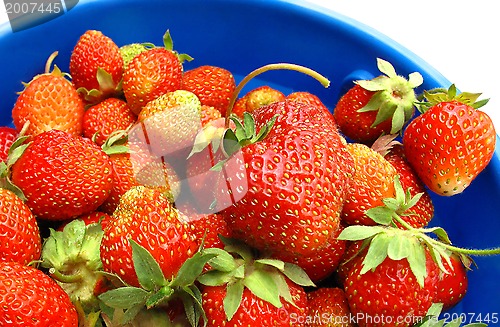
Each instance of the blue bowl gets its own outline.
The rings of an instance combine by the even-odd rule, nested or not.
[[[0,125],[12,124],[10,113],[22,81],[29,81],[34,74],[42,72],[47,58],[54,50],[60,51],[55,63],[64,70],[68,66],[70,53],[79,36],[89,29],[100,30],[120,45],[135,42],[151,42],[161,45],[163,33],[169,29],[173,37],[175,50],[189,54],[196,59],[185,65],[186,69],[204,64],[219,65],[232,71],[237,79],[264,64],[279,62],[289,62],[308,66],[329,78],[333,84],[326,90],[317,81],[294,72],[273,71],[261,76],[254,84],[264,83],[280,88],[283,92],[308,91],[316,94],[331,108],[353,80],[370,78],[378,74],[375,58],[380,57],[393,63],[398,73],[405,76],[414,71],[421,72],[425,82],[419,90],[449,86],[450,82],[435,69],[414,54],[371,28],[333,12],[300,1],[238,0],[180,0],[116,0],[98,1],[82,0],[65,14],[34,27],[17,25],[17,32],[13,33],[8,23],[0,27],[0,56],[2,64],[2,86],[0,90]],[[500,155],[497,149],[491,163],[464,193],[448,198],[432,195],[437,211],[432,224],[443,226],[457,246],[480,248],[500,246],[500,215],[496,201],[500,200]],[[468,321],[490,318],[496,320],[500,312],[500,257],[477,258],[478,268],[471,272],[469,290],[464,300],[451,312],[466,314]]]

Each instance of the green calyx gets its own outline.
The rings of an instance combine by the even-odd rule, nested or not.
[[[269,258],[255,258],[254,255],[247,245],[237,240],[224,238],[221,237],[225,245],[224,250],[218,249],[207,249],[205,250],[219,254],[207,263],[211,266],[211,269],[203,274],[197,279],[201,284],[209,286],[226,286],[226,295],[223,302],[224,310],[227,321],[230,321],[240,306],[242,299],[243,290],[247,288],[256,296],[278,308],[282,307],[282,300],[283,300],[295,306],[287,283],[286,278],[299,285],[304,286],[315,286],[305,272],[298,266],[275,259]]]
[[[397,176],[394,182],[396,193],[395,198],[384,199],[384,205],[367,210],[366,214],[378,224],[374,226],[351,225],[345,228],[337,238],[341,240],[363,241],[361,249],[368,248],[362,263],[361,274],[374,269],[387,258],[394,260],[407,260],[414,275],[420,286],[424,287],[424,281],[427,275],[425,251],[428,251],[440,270],[447,274],[450,273],[444,265],[445,261],[450,268],[452,266],[450,257],[453,253],[458,256],[466,268],[470,269],[473,262],[471,256],[487,256],[500,254],[500,248],[482,249],[471,249],[454,246],[443,228],[439,227],[419,228],[413,228],[401,217],[407,214],[409,209],[418,201],[422,194],[418,194],[412,197],[408,190],[404,191]]]
[[[448,89],[440,88],[424,91],[423,96],[423,101],[418,102],[417,105],[418,110],[422,113],[426,111],[431,107],[437,104],[442,102],[455,101],[465,104],[477,109],[483,106],[488,103],[489,99],[478,100],[482,93],[458,92],[455,84],[451,84]]]
[[[400,132],[405,124],[412,118],[417,98],[414,89],[423,83],[423,79],[420,73],[414,72],[409,75],[408,79],[397,74],[391,63],[377,57],[377,65],[379,69],[384,75],[379,76],[371,80],[359,80],[354,82],[367,90],[375,92],[368,103],[362,108],[357,111],[362,112],[377,111],[376,118],[371,127],[373,127],[388,119],[392,119],[391,134],[396,134]]]
[[[132,125],[128,129],[124,130],[118,130],[111,133],[101,147],[103,151],[108,155],[121,154],[125,153],[129,153],[130,149],[127,145],[128,139],[128,133]],[[96,135],[94,135],[92,140],[95,140]]]
[[[100,259],[100,246],[103,234],[102,228],[100,224],[90,224],[86,226],[82,220],[76,219],[66,225],[62,231],[50,230],[50,235],[46,240],[42,249],[41,266],[49,270],[49,274],[68,294],[73,303],[79,302],[87,313],[88,312],[98,309],[98,301],[94,294],[95,286],[103,280],[104,276],[101,272],[102,267],[102,263]]]
[[[182,53],[178,53],[178,52],[174,50],[174,43],[169,30],[167,30],[164,35],[163,38],[164,47],[168,50],[171,51],[176,54],[181,64],[187,61],[191,61],[194,59],[190,55]]]
[[[179,299],[183,302],[187,320],[191,326],[198,326],[201,321],[207,323],[206,318],[202,305],[202,294],[198,287],[199,284],[216,286],[221,285],[227,285],[227,293],[224,303],[224,310],[229,321],[240,305],[242,292],[245,287],[249,289],[258,297],[278,307],[282,307],[281,298],[293,304],[293,301],[285,277],[300,285],[307,286],[314,286],[304,271],[295,265],[272,259],[254,259],[252,250],[242,243],[231,239],[222,238],[226,245],[225,249],[203,247],[183,264],[174,278],[170,281],[164,276],[159,265],[148,251],[131,239],[133,263],[141,287],[124,286],[110,290],[100,295],[101,306],[106,313],[107,319],[116,320],[117,316],[121,317],[119,323],[126,324],[132,321],[140,311],[160,308],[174,299]],[[204,272],[205,267],[210,268]]]

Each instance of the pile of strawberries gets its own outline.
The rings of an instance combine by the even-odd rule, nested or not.
[[[487,103],[476,94],[457,91],[455,87],[414,93],[424,80],[417,71],[406,78],[397,74],[390,62],[377,58],[380,75],[372,80],[359,80],[330,111],[317,96],[302,90],[287,95],[267,85],[239,94],[248,79],[272,69],[291,69],[311,76],[327,86],[328,80],[308,68],[291,64],[270,64],[255,70],[237,85],[232,73],[221,67],[205,65],[185,71],[184,62],[193,58],[175,51],[168,30],[162,47],[144,42],[119,46],[100,31],[88,30],[77,41],[70,58],[69,75],[53,64],[57,53],[49,57],[44,73],[34,77],[19,95],[12,111],[13,127],[0,127],[0,325],[20,326],[234,326],[384,326],[441,325],[439,310],[453,308],[465,295],[472,256],[498,254],[500,249],[463,249],[452,244],[443,228],[427,227],[434,212],[430,191],[446,197],[463,192],[492,159],[497,135],[490,118],[478,108]]]

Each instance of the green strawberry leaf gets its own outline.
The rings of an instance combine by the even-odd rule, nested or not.
[[[396,234],[390,239],[387,250],[387,254],[390,259],[395,260],[400,260],[408,257],[411,253],[411,240],[404,235]]]
[[[215,270],[211,270],[206,272],[202,275],[197,278],[197,281],[202,284],[208,286],[218,286],[226,284],[238,278],[234,276],[236,271],[230,271],[228,272]]]
[[[255,264],[256,263],[273,267],[281,271],[284,271],[285,267],[285,262],[284,262],[281,260],[273,259],[269,258],[265,258],[263,259],[259,259],[255,260]]]
[[[193,284],[197,278],[202,272],[205,265],[212,259],[218,255],[215,253],[207,253],[203,250],[199,252],[196,252],[192,257],[187,259],[181,267],[175,277],[171,282],[169,286],[171,287],[184,286],[188,286]]]
[[[390,225],[393,220],[392,214],[395,212],[392,209],[387,206],[378,206],[380,207],[376,207],[368,209],[365,213],[365,214],[375,222],[380,225],[384,225],[386,226]]]
[[[391,240],[391,236],[390,236],[385,233],[379,233],[372,238],[371,242],[364,259],[362,263],[362,268],[359,274],[363,274],[368,271],[373,270],[385,260],[387,256],[388,248],[389,244]]]
[[[315,285],[304,270],[300,267],[297,265],[290,263],[285,262],[284,268],[285,269],[281,272],[292,281],[297,284],[305,287],[306,286],[315,286]]]
[[[243,295],[244,288],[245,286],[243,280],[239,280],[233,283],[229,283],[226,288],[226,295],[223,301],[223,305],[227,320],[230,321],[238,309],[241,303]]]
[[[156,290],[168,283],[159,265],[149,251],[135,241],[131,239],[129,241],[131,245],[132,249],[132,257],[135,271],[137,275],[139,283],[145,290],[152,291]]]
[[[256,269],[247,274],[243,280],[244,285],[256,296],[263,300],[268,302],[278,308],[282,307],[282,305],[278,291],[278,287],[269,273],[269,272]]]
[[[375,235],[384,232],[385,228],[381,226],[370,226],[356,225],[352,225],[347,227],[338,235],[337,239],[340,240],[353,241],[364,240],[374,236]]]
[[[145,304],[146,308],[150,309],[157,306],[161,303],[164,302],[170,298],[174,293],[174,289],[168,286],[163,286],[156,292],[147,298],[146,302]]]
[[[122,287],[110,290],[104,293],[99,295],[98,298],[106,305],[112,308],[117,309],[126,309],[134,307],[139,305],[144,306],[148,297],[149,297],[151,293],[141,288],[128,286],[126,287]]]
[[[202,295],[199,289],[194,285],[190,285],[192,286],[182,288],[183,292],[179,293],[179,295],[183,303],[183,304],[187,319],[192,327],[196,327],[200,326],[200,318],[203,317],[203,326],[207,326],[207,319],[204,311],[202,305]]]
[[[410,268],[416,278],[418,283],[422,288],[424,285],[424,280],[427,275],[426,262],[426,258],[424,246],[420,242],[420,241],[416,239],[412,239],[410,243],[411,247],[410,250],[410,254],[407,258]]]
[[[377,58],[377,67],[379,70],[379,71],[383,73],[389,77],[396,77],[397,75],[395,69],[391,63],[387,61],[380,58]]]
[[[278,291],[281,297],[287,302],[295,306],[296,306],[290,291],[289,285],[287,283],[283,275],[281,274],[273,274],[271,275],[274,280],[274,281],[278,288]]]
[[[218,271],[225,272],[230,272],[236,269],[238,265],[237,264],[235,258],[230,254],[228,252],[218,248],[209,248],[202,250],[206,253],[212,253],[217,255],[211,259],[208,263],[212,268]]]

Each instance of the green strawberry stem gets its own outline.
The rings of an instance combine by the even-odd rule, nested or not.
[[[250,80],[259,75],[265,72],[272,70],[291,70],[303,73],[312,77],[319,81],[325,88],[329,88],[330,82],[327,78],[315,71],[309,68],[300,65],[288,63],[276,63],[274,64],[268,64],[256,69],[243,78],[243,79],[237,86],[233,94],[227,111],[226,112],[226,124],[225,129],[229,128],[230,117],[233,107],[240,92],[243,88]]]
[[[467,255],[479,256],[483,256],[500,255],[500,247],[493,248],[487,249],[474,249],[457,247],[445,242],[439,241],[425,234],[432,230],[422,228],[418,229],[414,228],[405,221],[398,215],[394,214],[392,218],[402,225],[407,230],[416,232],[416,235],[423,240],[428,244],[440,246],[444,247],[448,250],[455,253],[459,253]]]

